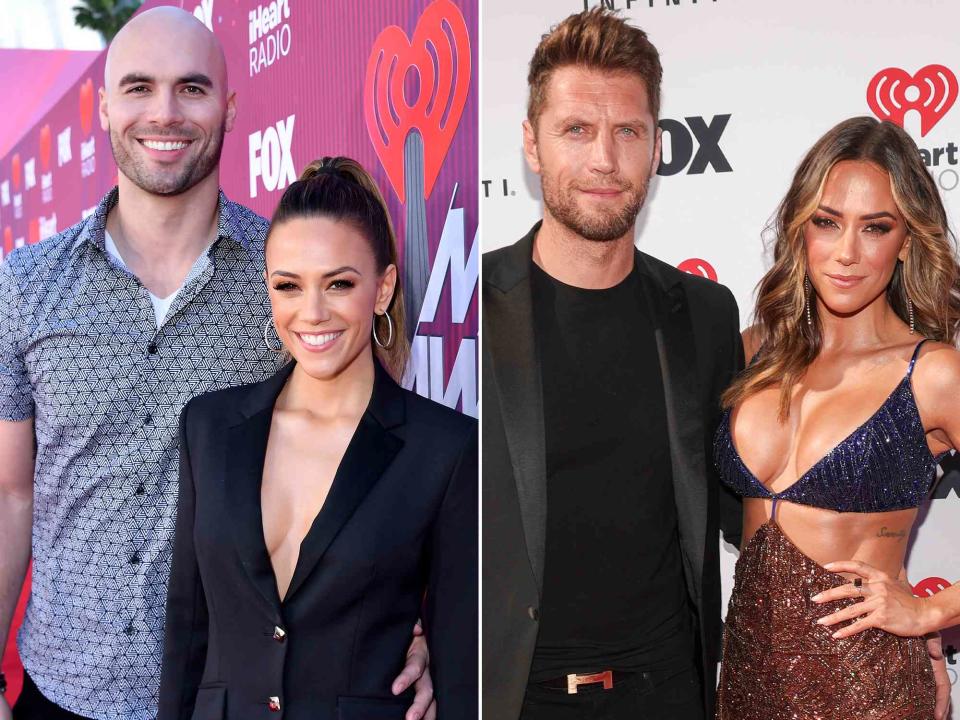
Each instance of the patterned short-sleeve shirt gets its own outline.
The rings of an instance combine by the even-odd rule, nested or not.
[[[264,346],[263,329],[270,310],[262,271],[266,220],[220,195],[218,237],[193,268],[159,328],[148,290],[104,249],[106,215],[119,199],[115,188],[90,217],[55,237],[14,251],[0,267],[0,419],[34,420],[36,439],[34,491],[32,593],[18,641],[22,661],[43,694],[62,707],[83,717],[144,720],[156,715],[166,596],[176,509],[178,473],[177,423],[182,407],[199,393],[265,379],[278,370],[284,359]]]

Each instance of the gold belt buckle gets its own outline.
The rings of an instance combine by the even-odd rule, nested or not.
[[[567,680],[567,694],[577,694],[579,685],[591,684],[601,682],[605,691],[613,688],[613,680],[612,671],[607,670],[599,673],[589,674],[569,674],[566,676]]]

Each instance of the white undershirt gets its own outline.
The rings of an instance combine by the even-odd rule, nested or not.
[[[162,326],[163,322],[170,307],[177,296],[193,273],[192,272],[187,275],[182,285],[166,298],[161,298],[154,294],[148,290],[149,295],[153,306],[158,330]],[[105,232],[105,248],[109,255],[115,259],[123,268],[129,270],[109,232]]]

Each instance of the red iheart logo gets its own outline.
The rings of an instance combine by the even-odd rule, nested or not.
[[[471,76],[471,54],[469,34],[461,10],[450,0],[434,0],[424,11],[418,22],[411,42],[399,26],[388,26],[377,37],[367,63],[364,99],[364,115],[370,139],[399,199],[406,203],[404,185],[404,144],[409,132],[415,128],[421,133],[424,145],[424,198],[429,197],[459,123],[467,98]],[[412,68],[419,76],[419,90],[414,102],[408,102],[404,92],[405,79]]]
[[[913,594],[918,597],[922,598],[929,597],[946,588],[951,586],[951,582],[939,577],[928,577],[916,584],[913,588]]]
[[[38,243],[40,239],[39,228],[39,222],[37,218],[29,220],[28,227],[28,244],[34,244]]]
[[[680,263],[677,268],[682,271],[691,274],[707,278],[713,281],[718,281],[717,273],[710,263],[700,258],[690,258]]]
[[[18,152],[13,155],[11,162],[11,170],[13,185],[15,190],[19,190],[21,181],[21,160]]]
[[[921,68],[913,77],[900,68],[886,68],[875,75],[870,82],[867,91],[867,103],[878,119],[891,121],[903,127],[905,113],[910,110],[918,111],[921,118],[921,137],[926,135],[952,107],[960,90],[956,76],[950,69],[942,65],[934,64]]]
[[[93,110],[94,102],[94,92],[93,83],[91,78],[87,78],[85,82],[80,86],[79,99],[80,123],[84,135],[89,135],[92,129]]]
[[[39,144],[41,164],[43,170],[45,171],[49,170],[51,147],[51,135],[50,126],[47,124],[42,127],[40,131]]]
[[[12,252],[13,248],[13,241],[12,228],[8,226],[4,228],[3,237],[3,252],[4,256]]]

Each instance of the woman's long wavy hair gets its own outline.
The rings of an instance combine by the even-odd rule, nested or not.
[[[271,228],[289,220],[302,217],[323,217],[351,224],[366,238],[373,252],[378,272],[383,273],[390,264],[397,265],[397,249],[395,235],[388,208],[374,179],[357,161],[344,157],[324,157],[309,164],[302,172],[298,181],[292,183],[284,193],[272,217]],[[376,346],[374,350],[383,367],[398,381],[403,377],[410,351],[405,326],[404,302],[399,273],[394,293],[385,315],[375,315],[373,327],[379,338],[388,340],[391,334],[386,316],[392,321],[392,338],[387,347]]]
[[[893,197],[911,238],[906,262],[898,262],[886,292],[886,300],[905,324],[908,320],[907,296],[912,301],[917,334],[954,345],[960,323],[960,271],[955,250],[955,239],[948,226],[947,215],[935,182],[923,163],[918,148],[909,135],[897,125],[869,117],[857,117],[843,121],[824,135],[810,150],[797,169],[791,185],[768,230],[773,251],[773,265],[759,283],[754,317],[757,346],[763,350],[723,395],[722,403],[726,408],[765,388],[780,387],[779,418],[787,419],[793,388],[822,348],[822,333],[815,302],[811,299],[812,324],[807,323],[805,285],[807,265],[803,228],[818,207],[828,173],[839,161],[852,160],[866,161],[888,173]]]

